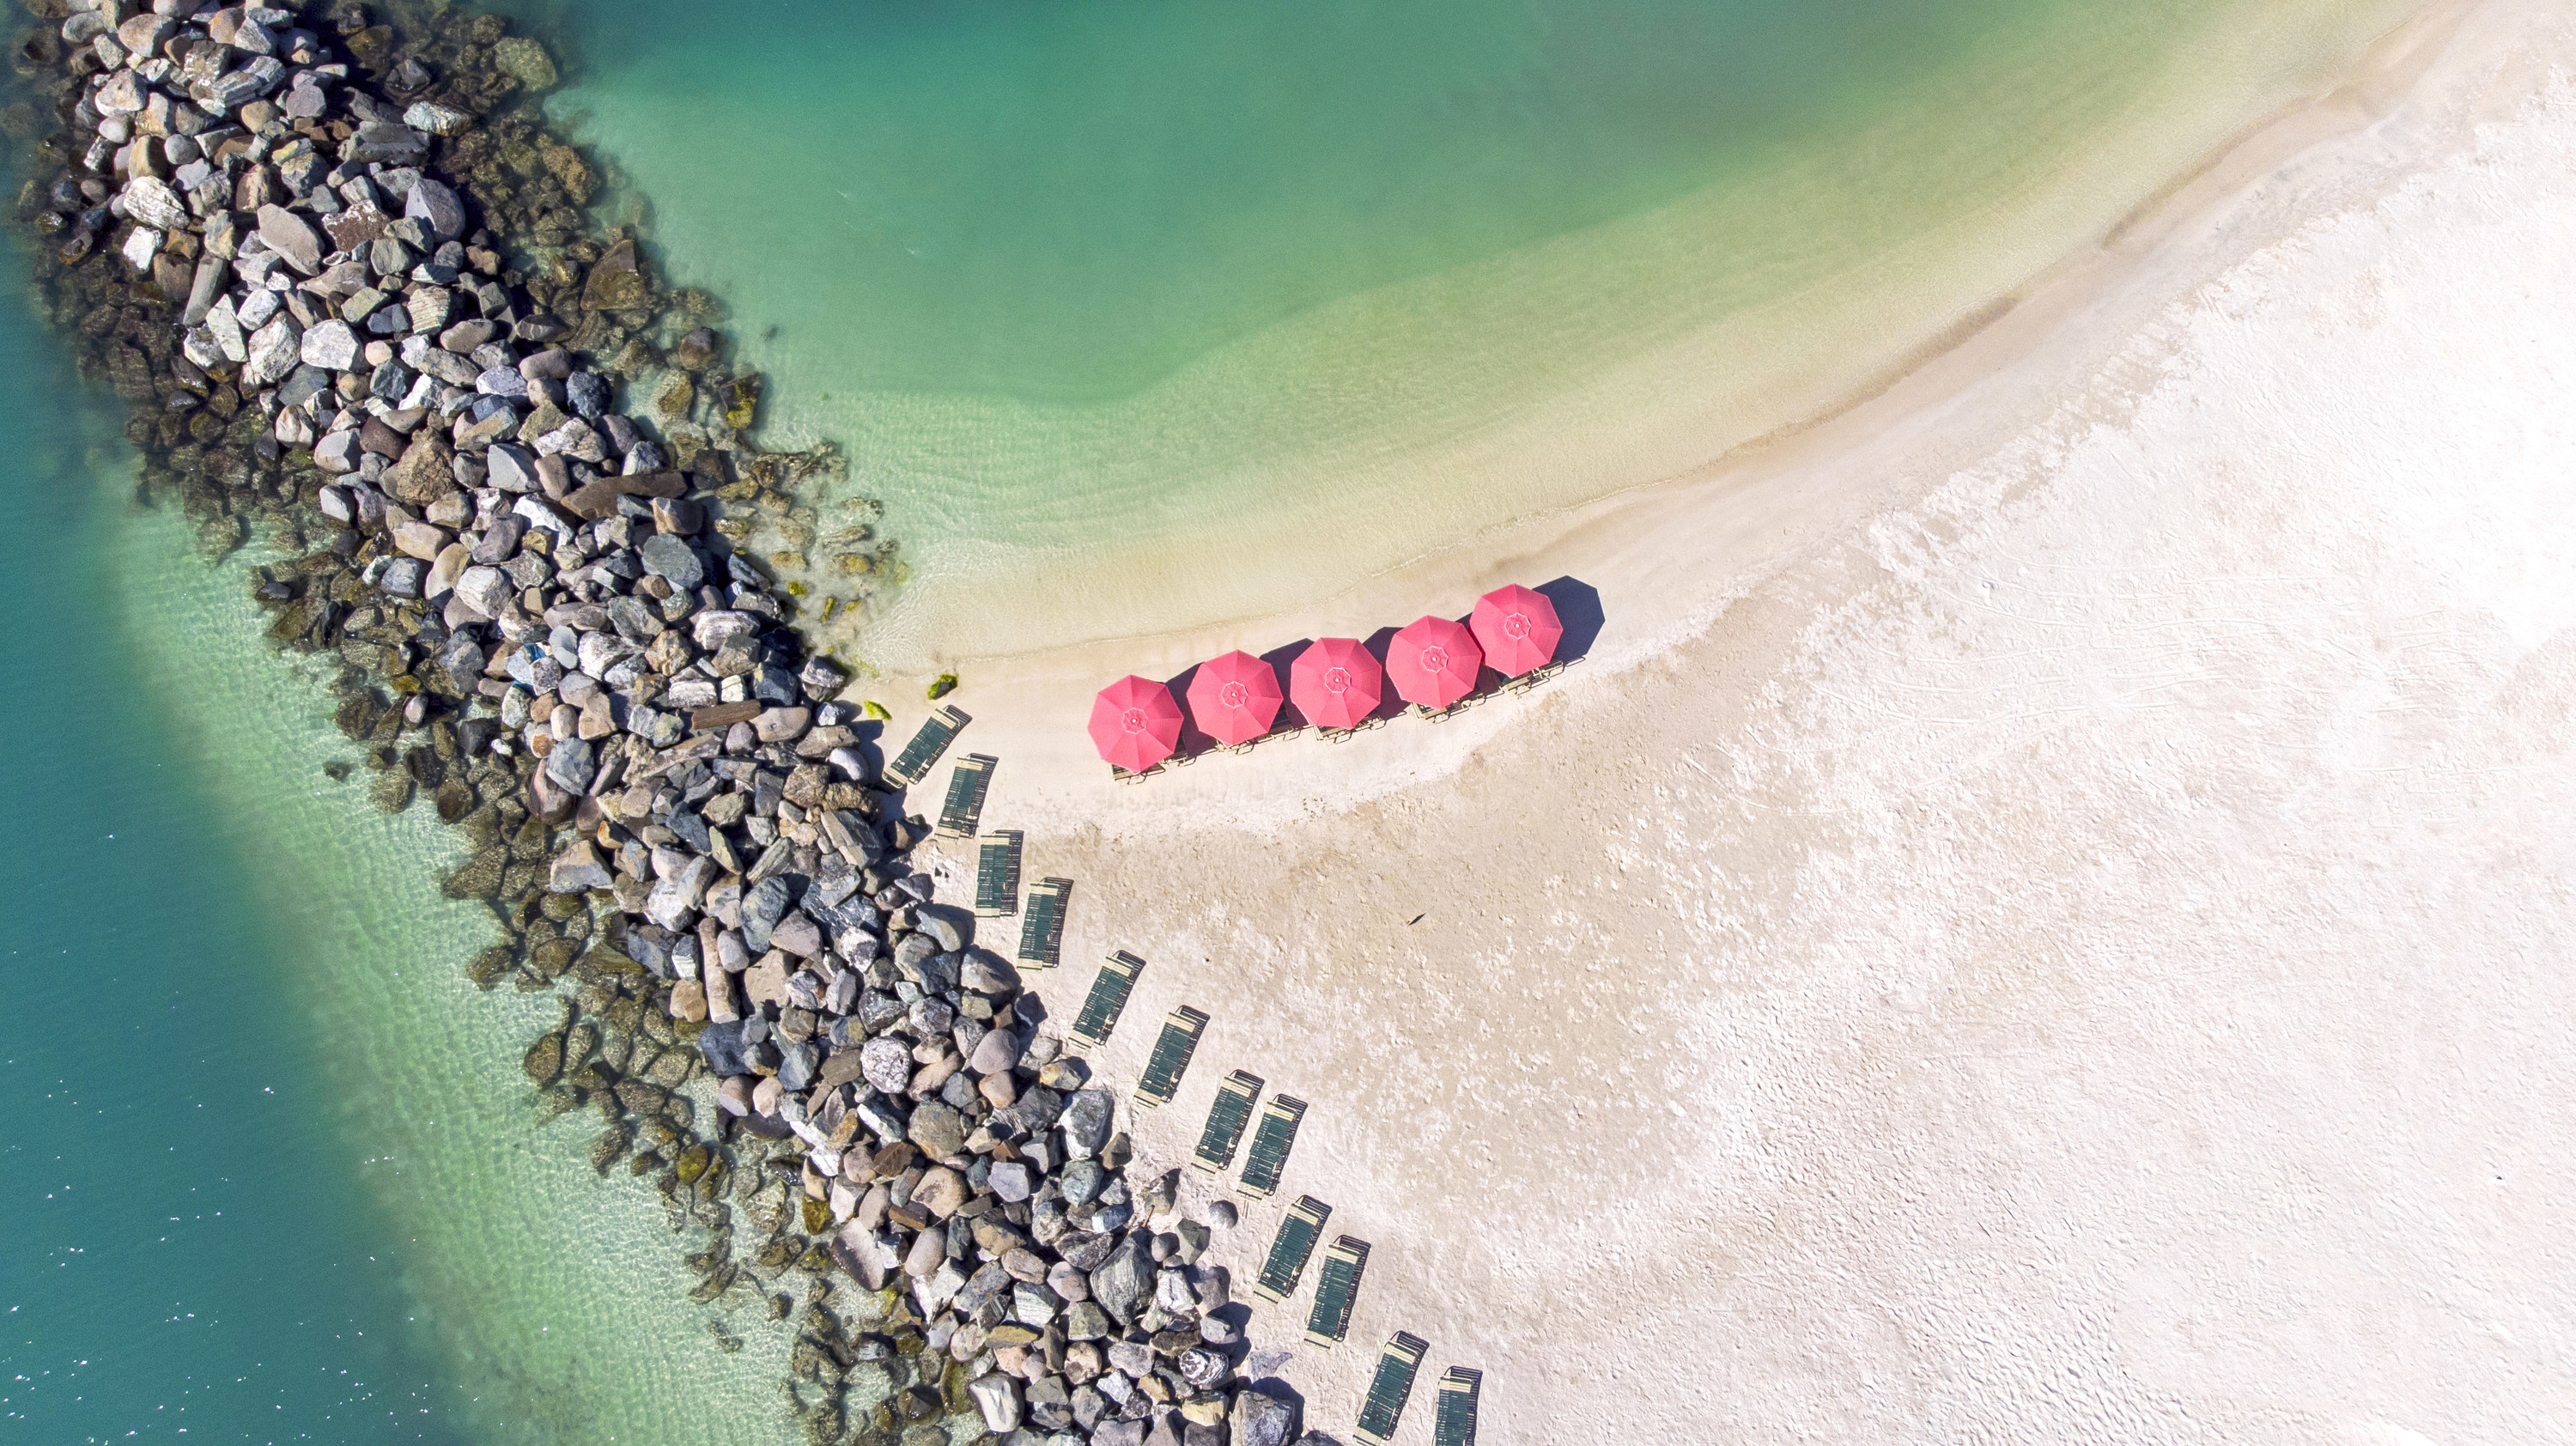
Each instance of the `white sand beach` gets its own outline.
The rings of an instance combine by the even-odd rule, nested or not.
[[[985,826],[1028,831],[1027,874],[1076,880],[1062,966],[1040,988],[1066,1019],[1110,948],[1150,961],[1100,1070],[1132,1084],[1165,1011],[1190,1003],[1213,1017],[1179,1099],[1135,1123],[1147,1159],[1181,1165],[1225,1071],[1241,1067],[1312,1104],[1282,1192],[1218,1242],[1243,1294],[1285,1200],[1311,1193],[1375,1250],[1347,1344],[1295,1352],[1311,1425],[1346,1437],[1380,1342],[1401,1327],[1432,1342],[1401,1442],[1428,1442],[1433,1378],[1452,1363],[1483,1368],[1486,1446],[1598,1440],[2528,1442],[2576,1435],[2576,972],[2576,413],[2576,19],[2561,5],[2448,6],[2383,44],[2350,87],[2269,125],[1903,382],[1817,425],[1647,489],[1475,538],[1291,617],[965,667],[966,749],[1000,757]],[[1568,576],[1597,588],[1604,620],[1585,660],[1539,691],[1330,745],[1300,738],[1113,787],[1080,731],[1091,691],[1126,671],[1168,677],[1201,657],[1461,612],[1483,587]],[[1257,1347],[1298,1342],[1314,1274],[1291,1304],[1254,1312]]]

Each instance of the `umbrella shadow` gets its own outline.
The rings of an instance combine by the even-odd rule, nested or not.
[[[1549,599],[1556,611],[1563,631],[1554,656],[1561,661],[1571,661],[1585,656],[1597,640],[1605,621],[1600,595],[1592,585],[1570,576],[1561,577],[1532,589]]]
[[[1401,716],[1409,705],[1396,693],[1390,673],[1383,684],[1379,706],[1369,715],[1372,720],[1388,720]],[[1388,625],[1373,632],[1363,642],[1363,646],[1380,665],[1382,672],[1386,672],[1392,639],[1402,629]]]
[[[1164,682],[1181,713],[1181,729],[1172,757],[1177,760],[1190,760],[1222,745],[1197,727],[1187,701],[1187,689],[1202,665],[1194,664]]]
[[[1259,655],[1261,661],[1271,669],[1280,689],[1282,700],[1279,712],[1273,723],[1273,732],[1284,732],[1308,726],[1310,722],[1297,707],[1289,690],[1290,669],[1294,662],[1313,642],[1313,638],[1305,638],[1292,643],[1271,649]]]

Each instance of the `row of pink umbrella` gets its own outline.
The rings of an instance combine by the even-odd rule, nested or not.
[[[1393,634],[1384,666],[1358,640],[1332,637],[1311,642],[1290,664],[1287,696],[1309,723],[1328,729],[1353,728],[1375,713],[1389,684],[1401,700],[1431,709],[1447,709],[1472,693],[1484,666],[1510,677],[1521,677],[1551,662],[1564,629],[1545,595],[1514,584],[1480,597],[1466,623],[1425,615]],[[1239,649],[1199,665],[1186,691],[1190,720],[1221,745],[1242,744],[1271,732],[1284,699],[1274,668]],[[1126,772],[1142,772],[1174,753],[1182,730],[1183,713],[1165,685],[1130,674],[1102,690],[1095,699],[1088,730],[1103,760]]]

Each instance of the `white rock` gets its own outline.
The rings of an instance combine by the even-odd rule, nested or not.
[[[291,372],[301,359],[300,332],[290,317],[278,314],[250,338],[242,375],[243,383],[254,389],[273,385]]]
[[[968,1391],[981,1411],[989,1432],[1006,1435],[1017,1427],[1021,1416],[1021,1403],[1018,1380],[997,1370],[969,1383]]]
[[[318,323],[303,335],[301,346],[301,357],[304,363],[335,372],[350,370],[356,364],[360,347],[357,337],[347,322],[334,318]]]
[[[191,218],[185,203],[170,185],[156,177],[146,175],[134,179],[123,189],[127,215],[139,223],[165,231],[181,228],[189,224]]]

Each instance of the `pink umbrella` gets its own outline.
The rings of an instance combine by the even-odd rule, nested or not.
[[[1326,637],[1311,644],[1291,663],[1289,693],[1308,721],[1322,728],[1348,729],[1367,719],[1380,704],[1383,672],[1376,659],[1355,639]]]
[[[1196,671],[1186,692],[1191,716],[1201,730],[1222,744],[1234,745],[1268,734],[1282,704],[1282,696],[1274,669],[1263,661],[1239,650],[1205,662]]]
[[[1451,620],[1426,615],[1397,632],[1390,644],[1386,670],[1398,695],[1409,702],[1436,709],[1449,707],[1472,692],[1484,657],[1469,629]]]
[[[1471,615],[1471,628],[1488,664],[1507,676],[1520,677],[1550,662],[1564,630],[1549,599],[1534,590],[1511,584],[1480,597]]]
[[[1182,724],[1182,712],[1164,685],[1131,675],[1104,688],[1095,699],[1088,726],[1089,734],[1104,761],[1129,772],[1140,772],[1166,759],[1176,747]]]

